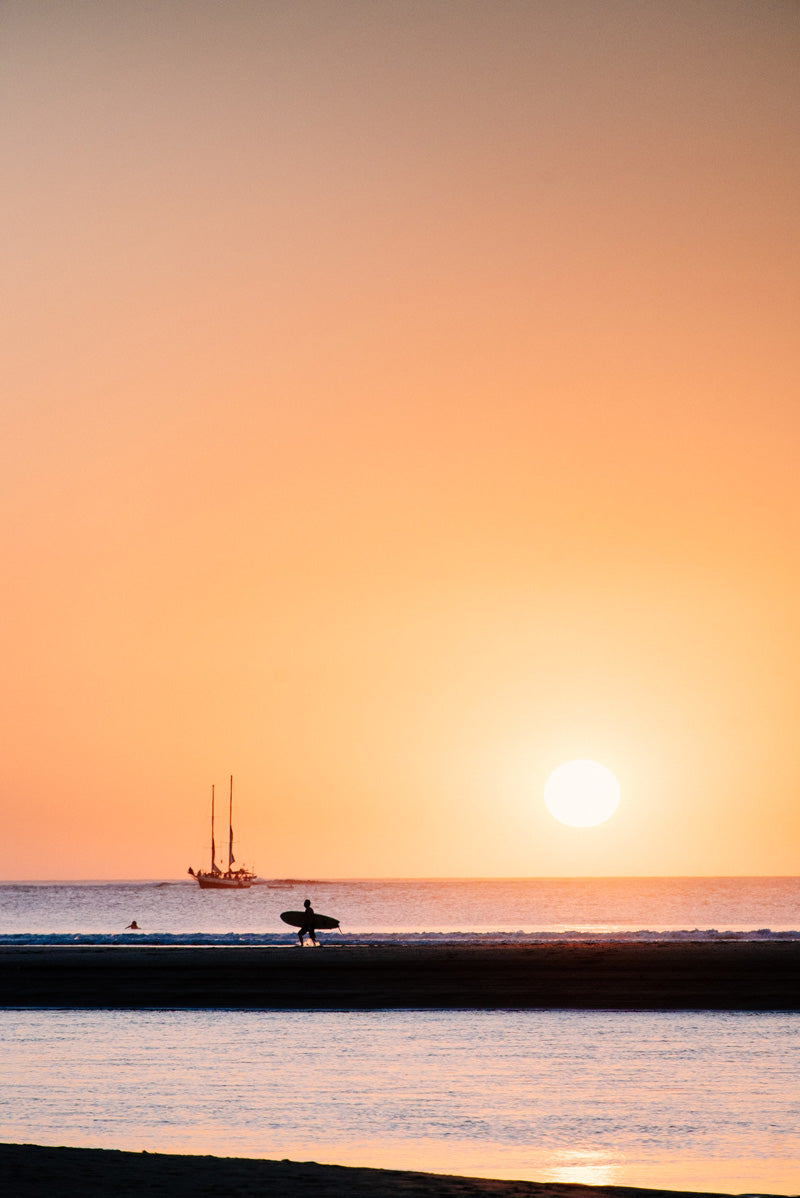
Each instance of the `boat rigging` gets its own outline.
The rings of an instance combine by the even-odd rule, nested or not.
[[[202,889],[240,889],[249,888],[257,877],[256,873],[245,866],[234,869],[235,860],[233,850],[232,806],[233,794],[233,778],[231,774],[230,781],[229,810],[229,840],[227,869],[223,870],[217,865],[214,834],[215,808],[215,788],[212,784],[211,809],[211,862],[209,871],[188,869],[188,873],[195,878]]]

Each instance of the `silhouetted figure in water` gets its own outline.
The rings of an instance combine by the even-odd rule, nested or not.
[[[134,930],[136,931],[141,930],[136,920],[133,920],[126,928],[125,930]]]
[[[299,945],[303,945],[305,936],[309,937],[312,943],[317,944],[314,926],[314,911],[310,899],[304,900],[305,916],[305,922],[298,932]]]

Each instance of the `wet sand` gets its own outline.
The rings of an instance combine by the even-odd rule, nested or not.
[[[244,1009],[473,1009],[800,1010],[800,942],[703,942],[490,945],[354,946],[332,941],[319,948],[280,947],[16,946],[0,948],[0,1007]]]
[[[235,1195],[239,1198],[453,1198],[618,1198],[663,1198],[675,1191],[538,1182],[492,1180],[411,1172],[340,1167],[313,1163],[151,1154],[92,1149],[60,1148],[0,1144],[0,1172],[8,1198],[65,1198],[80,1194],[84,1198],[146,1194],[174,1198],[198,1194]],[[705,1191],[705,1198],[719,1198]]]

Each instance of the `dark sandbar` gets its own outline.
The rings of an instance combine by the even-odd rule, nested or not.
[[[800,942],[699,942],[493,945],[349,946],[338,941],[317,949],[300,947],[14,946],[0,948],[0,1007],[116,1008],[337,1009],[483,1009],[800,1010]]]
[[[77,1148],[51,1148],[28,1145],[0,1144],[0,1176],[9,1198],[72,1198],[76,1195],[86,1198],[143,1194],[179,1198],[204,1194],[242,1198],[310,1198],[460,1198],[623,1198],[678,1198],[673,1191],[518,1181],[492,1180],[411,1172],[357,1168],[293,1162],[152,1154]],[[701,1198],[721,1198],[706,1192]]]

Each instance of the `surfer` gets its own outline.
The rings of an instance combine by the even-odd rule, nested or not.
[[[304,938],[307,934],[314,945],[318,943],[316,939],[314,925],[314,919],[315,913],[309,899],[304,899],[304,920],[303,924],[298,931],[298,937],[301,947],[304,942]]]
[[[133,930],[137,931],[140,930],[139,926],[135,918],[126,928],[125,930]]]

